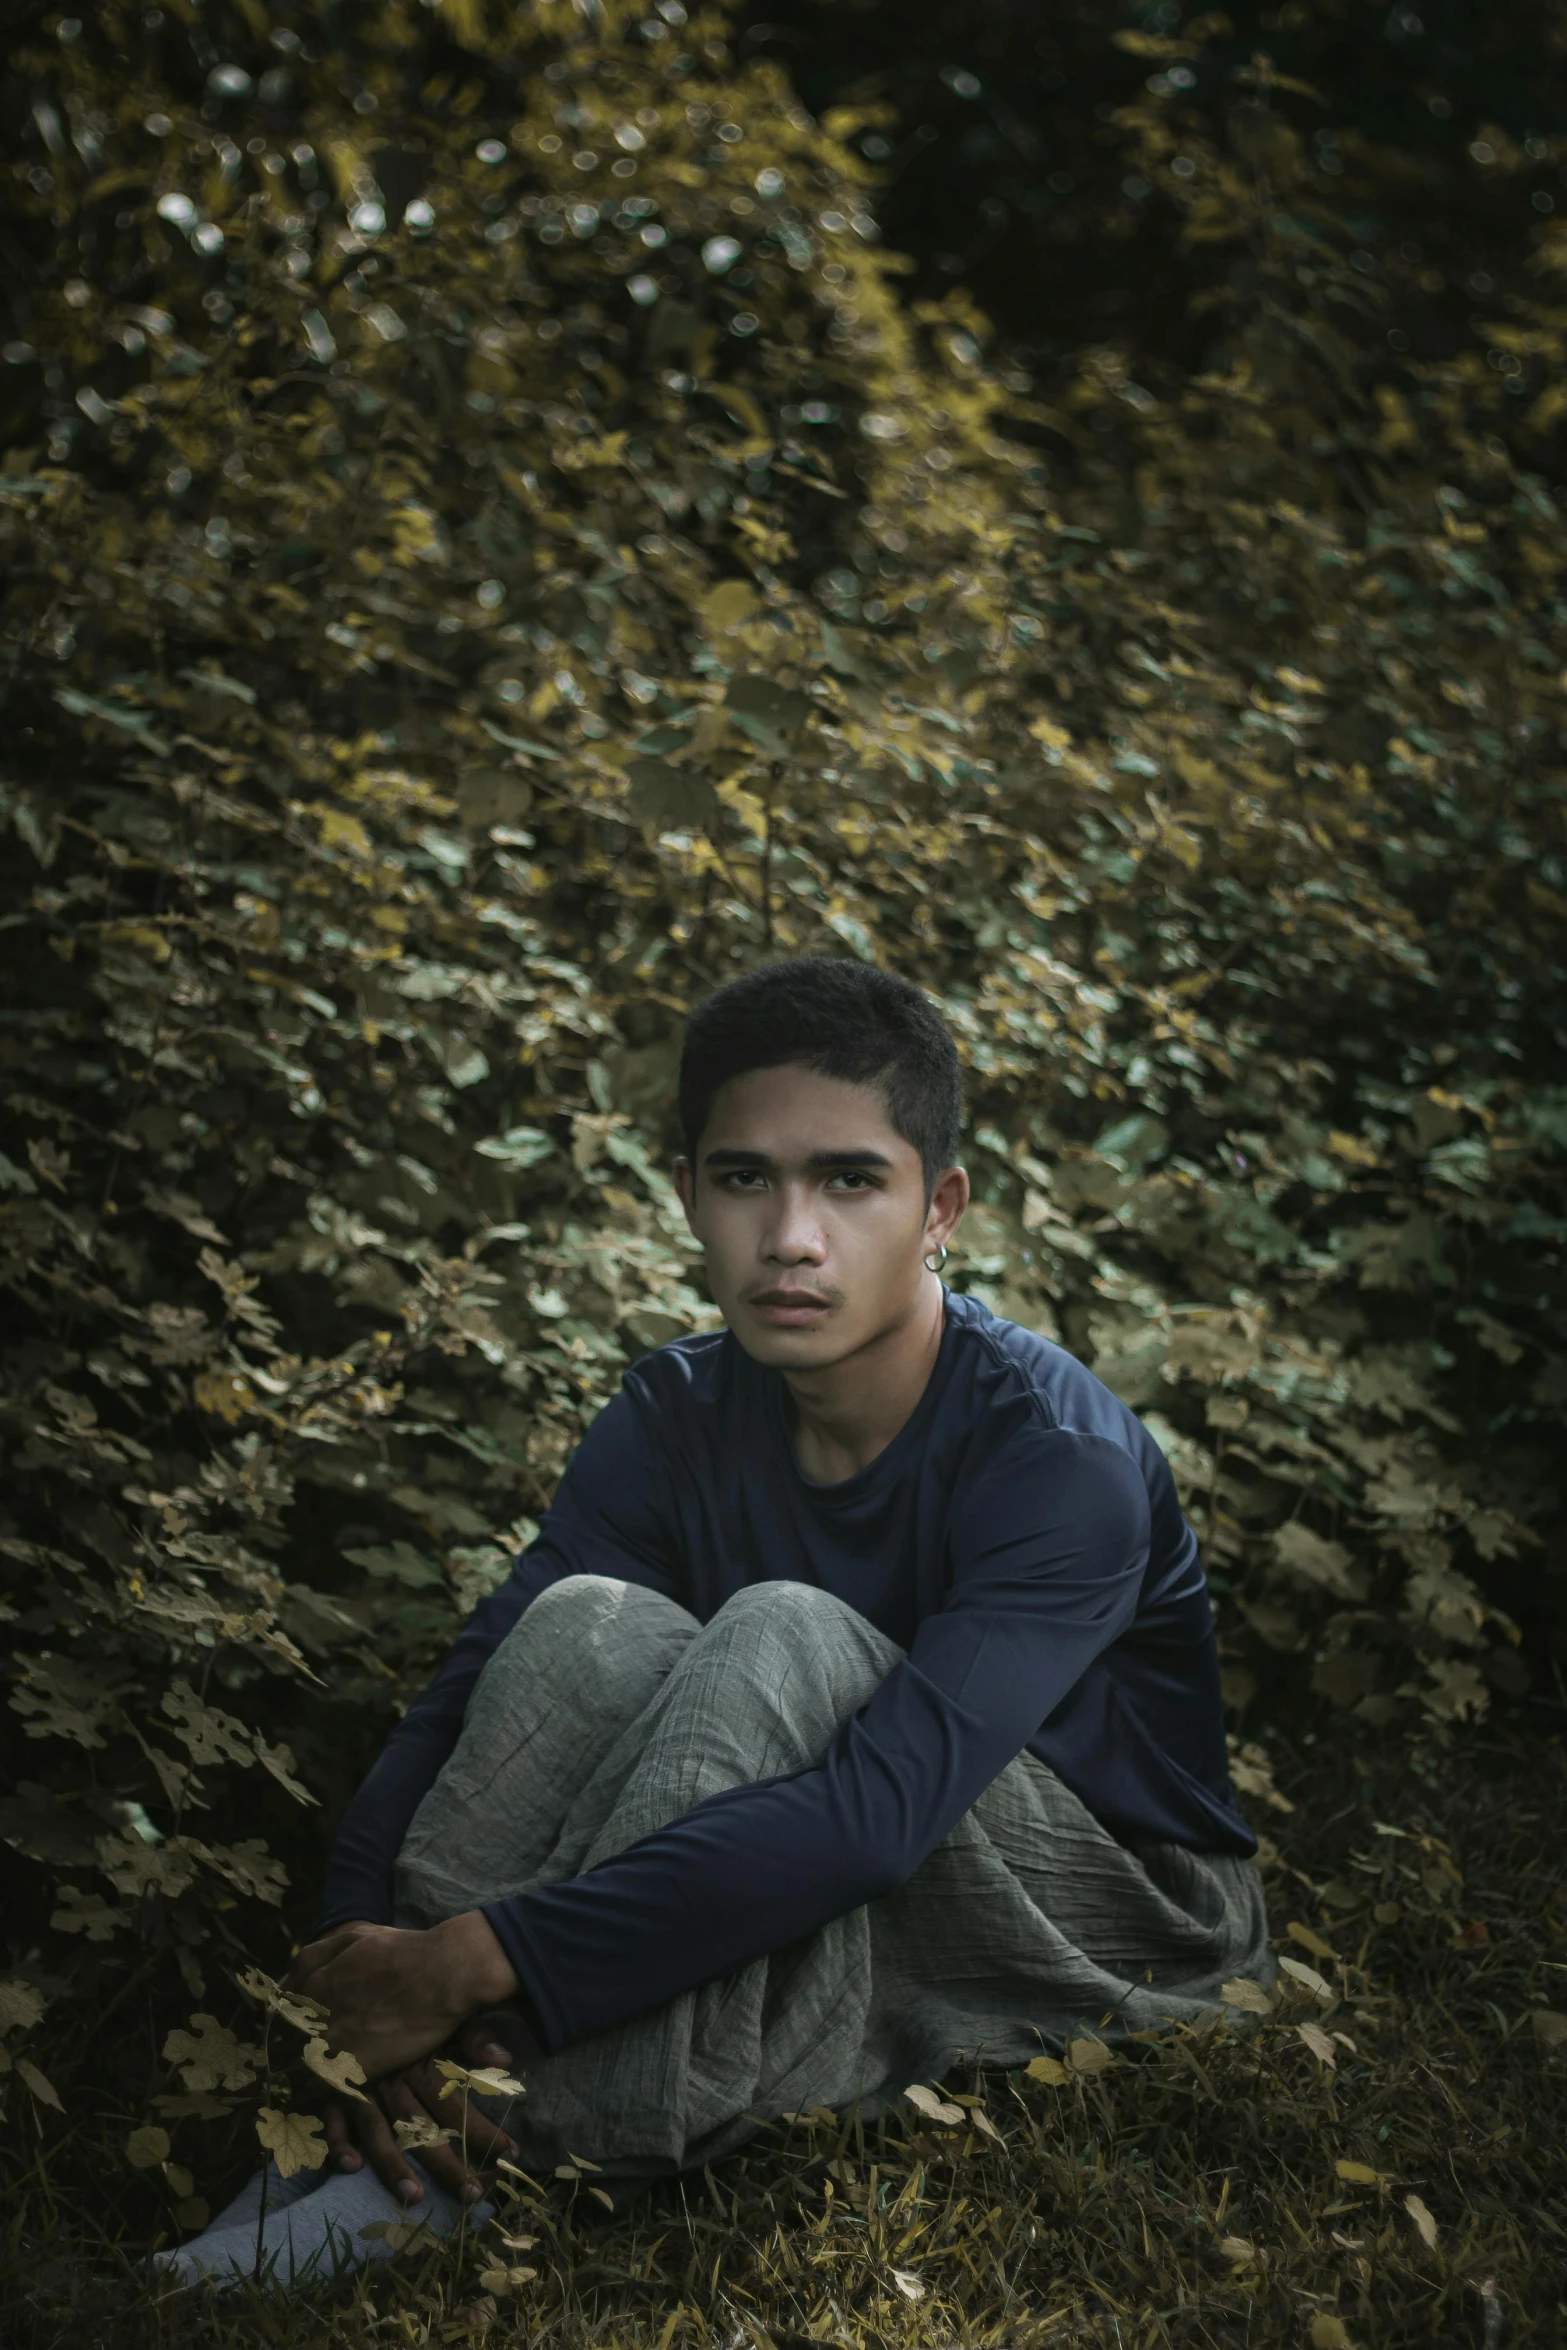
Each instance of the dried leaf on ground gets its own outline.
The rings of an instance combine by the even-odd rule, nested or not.
[[[951,2104],[942,2099],[939,2094],[923,2084],[913,2084],[906,2088],[904,2094],[920,2113],[928,2119],[947,2126],[961,2125],[967,2118],[963,2107]]]
[[[1323,2065],[1330,2069],[1336,2068],[1337,2054],[1333,2039],[1318,2025],[1308,2021],[1296,2025],[1295,2029],[1298,2037]]]
[[[1232,1978],[1221,1985],[1221,1996],[1226,2003],[1246,2013],[1263,2016],[1272,2015],[1274,2008],[1273,1996],[1260,1984],[1247,1978]]]
[[[1435,2249],[1439,2239],[1438,2224],[1426,2203],[1418,2194],[1412,2193],[1404,2198],[1404,2209],[1411,2219],[1422,2241],[1428,2249]]]

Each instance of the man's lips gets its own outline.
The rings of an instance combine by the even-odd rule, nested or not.
[[[774,1290],[753,1295],[748,1301],[752,1310],[763,1318],[780,1326],[797,1326],[810,1322],[830,1309],[831,1299],[813,1293],[796,1291]]]

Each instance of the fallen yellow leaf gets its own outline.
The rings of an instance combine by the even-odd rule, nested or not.
[[[1412,2193],[1404,2198],[1404,2207],[1428,2249],[1435,2249],[1438,2241],[1439,2231],[1435,2218],[1420,2196]]]
[[[1273,2000],[1271,1995],[1262,1985],[1248,1978],[1233,1978],[1221,1984],[1221,1996],[1228,2005],[1252,2014],[1267,2015],[1273,2012]]]
[[[914,2084],[907,2087],[904,2094],[922,2115],[931,2120],[949,2126],[960,2124],[966,2119],[963,2107],[948,2103],[925,2084]]]
[[[1337,2054],[1333,2041],[1321,2027],[1312,2022],[1303,2022],[1295,2027],[1298,2037],[1317,2058],[1329,2069],[1336,2069]]]

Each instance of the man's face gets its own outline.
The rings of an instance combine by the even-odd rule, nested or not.
[[[785,1369],[827,1368],[912,1318],[930,1281],[921,1259],[950,1237],[967,1200],[967,1179],[959,1168],[944,1173],[927,1208],[921,1156],[891,1125],[880,1090],[788,1066],[749,1072],[719,1090],[693,1162],[680,1161],[675,1176],[691,1228],[704,1249],[711,1293],[731,1330],[753,1359]]]

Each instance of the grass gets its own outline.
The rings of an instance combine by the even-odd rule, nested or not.
[[[134,2105],[96,2122],[50,2118],[32,2148],[9,2147],[0,2318],[5,2350],[319,2349],[471,2341],[591,2350],[803,2350],[803,2345],[1102,2345],[1107,2350],[1246,2344],[1389,2350],[1567,2341],[1567,2055],[1547,2018],[1567,2008],[1567,1750],[1540,1710],[1443,1745],[1405,1746],[1338,1729],[1283,1755],[1279,1778],[1297,1808],[1271,1818],[1268,1889],[1279,1948],[1324,1977],[1332,2005],[1299,1978],[1256,2030],[1182,2035],[1056,2085],[1010,2073],[947,2079],[1000,2134],[900,2117],[868,2128],[830,2117],[771,2128],[736,2157],[605,2210],[586,2180],[519,2184],[514,2231],[537,2239],[531,2252],[497,2255],[492,2231],[291,2302],[253,2293],[220,2300],[146,2287],[133,2263],[172,2222],[160,2187],[123,2157]],[[126,2048],[144,2083],[157,2035],[148,2013],[144,2048]],[[502,2285],[496,2259],[537,2271]],[[92,2103],[85,2081],[67,2099],[71,2115]],[[233,2180],[247,2159],[237,2140],[228,2151]]]

